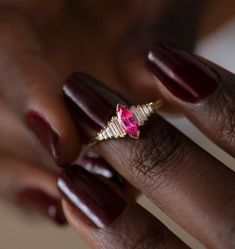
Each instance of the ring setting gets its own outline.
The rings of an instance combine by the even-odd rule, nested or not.
[[[136,106],[132,106],[129,108],[121,104],[117,104],[116,109],[116,113],[102,130],[90,141],[89,146],[91,146],[99,142],[104,141],[110,139],[124,138],[126,135],[137,140],[140,136],[140,132],[139,128],[144,125],[153,114],[157,112],[157,110],[162,106],[162,101],[158,99],[158,101]]]

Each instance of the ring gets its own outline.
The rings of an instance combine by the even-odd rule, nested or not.
[[[116,115],[112,117],[110,121],[108,122],[106,127],[105,127],[89,142],[88,146],[92,146],[102,141],[110,139],[124,138],[127,135],[132,138],[137,139],[140,137],[140,132],[139,127],[144,125],[153,114],[157,112],[162,105],[162,100],[158,100],[158,101],[136,106],[132,106],[129,108],[121,104],[117,104],[116,109]]]

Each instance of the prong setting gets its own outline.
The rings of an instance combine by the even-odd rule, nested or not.
[[[160,99],[159,101],[142,105],[132,106],[128,108],[120,104],[117,104],[116,109],[116,115],[111,118],[106,127],[99,132],[95,138],[91,141],[90,146],[102,141],[115,138],[123,138],[128,135],[130,137],[137,140],[140,136],[140,132],[139,127],[144,125],[153,114],[160,108],[162,102]]]

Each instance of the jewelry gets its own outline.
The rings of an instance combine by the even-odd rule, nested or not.
[[[153,114],[157,112],[162,105],[162,100],[158,100],[158,101],[136,106],[132,106],[129,108],[119,104],[117,104],[116,111],[116,115],[112,117],[110,121],[108,122],[106,127],[105,127],[92,139],[88,145],[89,146],[95,145],[96,143],[110,139],[124,138],[127,134],[130,138],[138,139],[140,135],[139,127],[144,125]]]

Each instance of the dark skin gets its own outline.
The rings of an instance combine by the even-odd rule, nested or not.
[[[95,147],[98,151],[119,173],[139,190],[149,197],[152,201],[181,226],[199,240],[208,248],[234,248],[234,217],[235,173],[205,151],[160,117],[155,117],[141,130],[142,134],[140,140],[128,139],[115,139],[100,143]],[[70,222],[84,237],[93,248],[115,248],[118,243],[120,248],[129,248],[125,243],[127,233],[131,247],[135,247],[136,243],[142,239],[140,248],[185,248],[184,244],[177,244],[172,234],[157,221],[153,217],[149,219],[149,214],[132,201],[117,220],[113,221],[104,228],[94,228],[79,219],[79,213],[88,214],[81,209],[79,203],[73,202],[68,192],[64,192],[64,187],[59,185],[65,199],[64,204],[66,215]],[[163,98],[170,102],[182,112],[200,129],[217,144],[234,157],[234,132],[233,111],[235,107],[234,99],[234,75],[204,59],[203,65],[212,69],[219,77],[212,94],[202,99],[197,103],[189,103],[181,100],[169,92],[158,79],[154,82]],[[94,137],[105,125],[115,111],[116,103],[125,103],[118,95],[91,78],[86,76],[77,76],[76,80],[70,81],[65,85],[64,89],[73,114],[79,120],[78,125],[90,138]],[[108,215],[96,213],[93,202],[88,204],[87,200],[81,197],[77,183],[65,178],[68,173],[64,172],[59,179],[69,186],[70,192],[78,196],[93,214],[103,221]],[[134,220],[132,214],[136,212],[136,207],[140,213]],[[199,72],[194,76],[192,69],[190,75],[197,79]],[[174,75],[178,75],[177,65],[174,69]],[[196,61],[203,59],[191,56]],[[109,212],[115,210],[116,204]],[[204,82],[205,90],[208,82]],[[123,228],[123,218],[126,222]],[[192,66],[192,59],[188,65]],[[152,244],[152,247],[148,247],[148,243]],[[126,231],[132,231],[134,226],[134,233]],[[91,98],[97,104],[92,103]],[[96,194],[94,186],[92,190]],[[159,239],[159,234],[163,236]],[[107,241],[106,245],[103,240]],[[128,213],[130,217],[126,217]]]
[[[77,70],[87,72],[106,82],[112,87],[124,93],[132,89],[133,93],[133,100],[143,101],[154,97],[151,76],[144,66],[146,53],[158,37],[165,37],[170,40],[174,40],[189,49],[193,47],[198,17],[200,16],[202,5],[199,1],[196,5],[194,13],[187,13],[188,1],[182,0],[182,9],[175,8],[175,1],[150,1],[147,6],[142,0],[121,5],[114,1],[102,1],[97,4],[91,1],[85,1],[81,4],[77,1],[47,1],[47,6],[41,1],[2,1],[0,3],[0,47],[1,63],[0,68],[1,76],[0,81],[1,103],[2,113],[4,117],[2,121],[2,136],[8,139],[2,139],[1,146],[2,158],[7,158],[9,167],[1,167],[2,173],[6,174],[8,181],[3,183],[1,190],[6,196],[15,196],[17,190],[28,186],[39,187],[49,185],[49,189],[42,188],[58,199],[59,194],[55,186],[55,173],[56,165],[34,136],[27,121],[28,114],[32,112],[37,113],[57,136],[57,156],[56,161],[70,163],[78,154],[80,146],[80,140],[72,119],[64,103],[62,92],[62,87],[64,80],[68,75]],[[177,29],[173,32],[172,20],[177,17],[182,19],[187,18],[191,24],[190,26],[179,25]],[[41,180],[28,180],[28,174],[39,179],[38,173],[47,175]],[[55,157],[55,147],[51,152],[51,145],[46,144],[46,149]],[[18,175],[23,175],[15,182],[15,163],[17,166]],[[177,41],[174,32],[183,34],[182,39]],[[45,134],[36,133],[40,141]],[[183,18],[182,12],[188,16]],[[4,172],[6,168],[13,170]],[[140,80],[146,84],[139,84]],[[51,179],[49,184],[47,178]],[[44,146],[46,141],[42,141]],[[49,172],[44,170],[49,168]]]
[[[116,1],[85,1],[81,3],[77,1],[47,1],[46,5],[41,1],[10,1],[0,1],[0,48],[1,58],[0,69],[1,113],[5,118],[1,122],[2,131],[1,152],[1,177],[4,176],[0,188],[3,195],[12,200],[16,200],[19,190],[31,187],[39,188],[56,198],[60,198],[56,185],[55,163],[33,134],[26,124],[25,117],[29,111],[37,111],[59,135],[58,158],[63,162],[70,162],[77,156],[81,143],[78,135],[81,130],[77,130],[62,97],[62,87],[64,79],[71,73],[78,70],[86,72],[103,81],[111,87],[125,95],[131,90],[133,94],[128,98],[130,102],[143,102],[156,99],[160,95],[176,106],[190,118],[210,137],[234,156],[234,143],[227,137],[216,137],[211,132],[211,127],[216,130],[216,134],[221,134],[224,127],[232,133],[233,127],[228,110],[234,108],[232,91],[228,91],[225,114],[221,120],[227,119],[228,123],[215,122],[215,118],[205,127],[204,122],[212,112],[212,117],[217,117],[221,110],[216,108],[213,98],[199,107],[188,106],[174,98],[155,80],[145,66],[146,53],[158,39],[171,41],[189,50],[193,48],[198,21],[204,1],[188,1],[184,0],[178,1],[138,1],[125,1],[124,5]],[[156,118],[147,126],[145,139],[137,141],[123,140],[101,144],[96,149],[116,170],[140,191],[148,195],[155,204],[160,205],[163,210],[203,243],[212,249],[234,248],[233,234],[234,224],[234,174],[224,166],[160,118]],[[86,239],[92,248],[189,248],[149,213],[133,201],[128,199],[129,206],[116,223],[103,229],[94,229],[84,223],[84,217],[78,213],[68,201],[63,200],[64,211],[70,224]],[[223,81],[234,76],[219,68]],[[108,181],[107,185],[124,196],[123,190],[118,188]],[[195,161],[199,162],[200,167],[195,166]],[[224,100],[218,92],[219,100]],[[146,170],[146,164],[152,170]],[[216,188],[218,195],[213,194]],[[193,202],[189,196],[194,196]]]

